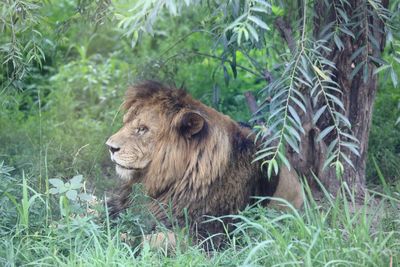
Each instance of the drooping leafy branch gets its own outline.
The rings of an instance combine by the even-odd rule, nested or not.
[[[25,75],[30,64],[34,62],[40,65],[45,57],[44,53],[41,48],[42,35],[36,28],[41,18],[38,12],[40,5],[37,1],[21,0],[9,0],[0,2],[0,31],[3,36],[0,48],[0,59],[10,82],[21,79]]]
[[[394,62],[386,63],[380,55],[382,48],[377,40],[380,35],[392,35],[390,21],[394,21],[396,12],[391,12],[377,0],[365,0],[355,7],[347,0],[322,1],[315,3],[320,5],[319,10],[313,9],[307,0],[298,5],[283,1],[278,6],[275,1],[261,0],[241,0],[220,1],[216,0],[207,2],[213,18],[212,32],[218,45],[222,48],[222,58],[231,64],[236,62],[235,51],[242,51],[252,66],[256,67],[258,73],[264,73],[263,65],[245,52],[250,49],[268,49],[269,42],[273,42],[276,33],[270,29],[276,27],[288,44],[289,52],[282,45],[278,48],[282,52],[281,61],[276,63],[283,67],[265,88],[262,92],[265,100],[260,107],[266,123],[258,128],[257,138],[263,142],[255,160],[262,160],[268,167],[268,174],[277,173],[280,162],[290,167],[289,161],[286,156],[286,145],[299,154],[304,131],[303,127],[305,114],[312,113],[312,123],[319,126],[320,131],[316,141],[327,143],[327,152],[324,167],[331,166],[335,167],[337,175],[341,175],[344,170],[343,162],[353,167],[349,154],[359,155],[359,142],[352,132],[352,126],[346,115],[346,109],[343,100],[343,91],[336,75],[337,67],[330,56],[336,51],[343,51],[349,40],[358,46],[349,59],[353,62],[350,78],[354,78],[362,69],[364,83],[367,82],[369,70],[373,68],[375,74],[383,70],[389,70],[393,83],[397,85],[397,76],[392,67]],[[180,1],[176,0],[148,1],[137,1],[137,5],[121,18],[120,26],[128,36],[133,37],[134,45],[144,32],[152,35],[154,25],[160,13],[166,10],[173,15],[180,14],[185,7],[202,5],[199,1]],[[291,6],[301,10],[291,25],[282,18]],[[298,24],[299,31],[293,31],[291,26]],[[321,118],[325,119],[330,123],[318,124]],[[320,25],[315,25],[315,17],[319,19]],[[332,10],[333,16],[323,16]],[[394,61],[400,62],[395,56]],[[314,23],[313,27],[306,27]],[[235,74],[235,67],[231,67]]]
[[[42,31],[46,32],[49,26],[56,28],[54,34],[59,37],[66,32],[72,23],[82,21],[88,22],[96,27],[107,20],[112,18],[111,14],[112,8],[111,0],[86,0],[72,1],[69,4],[75,5],[75,13],[66,19],[55,23],[49,20],[43,12],[43,10],[54,4],[50,1],[26,0],[5,0],[0,2],[0,69],[3,77],[0,76],[0,82],[1,88],[0,93],[11,86],[21,89],[20,83],[34,67],[41,69],[45,58],[46,46],[54,47],[57,45],[47,36],[43,36]]]
[[[152,35],[154,34],[154,25],[162,12],[166,9],[171,15],[175,16],[181,13],[182,9],[190,5],[196,5],[201,1],[195,0],[187,0],[183,1],[177,0],[149,0],[147,1],[137,1],[135,5],[129,8],[127,12],[121,8],[117,10],[116,16],[119,21],[118,26],[123,30],[125,35],[130,38],[132,46],[135,46],[138,41],[140,41],[142,35],[145,33]]]

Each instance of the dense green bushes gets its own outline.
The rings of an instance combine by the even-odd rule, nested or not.
[[[382,81],[378,93],[374,108],[373,120],[370,135],[367,168],[367,179],[371,182],[378,182],[378,178],[377,171],[373,162],[374,157],[384,176],[392,182],[399,182],[400,178],[400,125],[395,123],[399,115],[400,111],[399,105],[400,101],[400,93],[398,88],[394,88],[389,84]]]

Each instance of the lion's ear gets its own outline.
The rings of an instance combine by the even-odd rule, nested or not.
[[[191,111],[184,113],[183,116],[182,115],[179,126],[179,130],[181,134],[187,137],[190,137],[197,134],[201,132],[205,126],[206,123],[204,117],[197,113],[192,111]]]

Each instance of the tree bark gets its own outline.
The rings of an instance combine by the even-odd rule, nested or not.
[[[293,168],[300,174],[305,177],[315,197],[321,197],[319,184],[314,180],[314,174],[333,197],[339,192],[342,183],[346,182],[356,199],[362,200],[365,192],[366,182],[365,176],[369,135],[372,119],[372,112],[377,89],[377,77],[374,73],[376,66],[367,57],[380,58],[385,44],[385,36],[383,30],[384,24],[379,18],[368,15],[368,18],[358,17],[356,19],[363,19],[374,25],[374,30],[356,35],[357,39],[344,34],[341,36],[344,48],[338,49],[332,39],[330,46],[332,50],[326,57],[335,63],[336,68],[333,79],[339,84],[342,94],[335,95],[342,100],[346,111],[344,115],[348,118],[352,126],[351,132],[359,141],[359,157],[349,151],[344,150],[354,167],[343,161],[344,171],[342,177],[337,177],[336,172],[332,167],[323,168],[327,156],[327,148],[332,138],[317,142],[318,133],[333,123],[329,117],[321,117],[316,125],[312,125],[312,116],[319,107],[312,107],[311,98],[306,99],[306,114],[299,109],[297,111],[301,117],[305,133],[300,144],[300,154],[288,148],[287,156]],[[319,38],[320,30],[337,18],[332,5],[328,10],[324,1],[314,1],[314,11],[316,15],[313,20],[313,34],[315,39]],[[290,51],[294,54],[296,49],[290,23],[278,17],[275,25],[288,45]],[[354,11],[367,3],[363,0],[352,0],[345,10],[348,17],[352,17]],[[253,114],[257,110],[253,96],[245,94],[250,110]],[[351,78],[351,73],[363,60],[368,68],[363,68]],[[362,46],[366,46],[364,52],[352,59],[352,55]],[[374,48],[367,34],[373,35],[379,46]],[[388,8],[389,0],[383,0],[381,3],[384,8]],[[360,28],[353,31],[362,31],[363,24]]]
[[[364,194],[366,183],[365,173],[367,156],[369,133],[371,126],[373,106],[377,89],[377,78],[374,72],[375,66],[371,61],[367,61],[368,68],[364,72],[363,68],[353,77],[350,76],[355,67],[368,56],[381,57],[381,50],[384,46],[385,37],[383,33],[377,31],[375,32],[363,33],[356,39],[343,34],[342,39],[344,46],[343,50],[338,49],[334,44],[331,45],[332,51],[329,57],[335,64],[338,69],[334,72],[336,80],[340,86],[343,94],[337,96],[342,98],[346,111],[346,116],[349,120],[352,126],[351,130],[354,136],[358,139],[360,156],[358,156],[346,150],[346,153],[354,165],[354,169],[347,162],[343,162],[345,169],[340,181],[336,176],[336,172],[331,169],[322,170],[323,162],[327,157],[326,152],[327,142],[316,143],[315,139],[320,131],[332,122],[327,118],[320,120],[316,126],[311,126],[310,122],[312,118],[306,118],[305,122],[306,137],[301,145],[303,150],[301,155],[292,155],[291,160],[295,167],[299,168],[301,172],[310,177],[310,171],[314,172],[331,194],[336,195],[340,187],[341,182],[346,182],[355,195],[361,198]],[[314,6],[317,17],[326,19],[319,19],[319,21],[314,21],[315,27],[322,28],[320,22],[330,23],[335,16],[333,8],[329,11],[320,7],[323,5],[319,0]],[[345,11],[350,18],[355,9],[366,2],[361,0],[352,0],[350,6]],[[373,49],[371,44],[366,34],[371,34],[380,44],[380,49]],[[368,17],[364,19],[368,20],[378,28],[383,29],[383,23],[377,18]],[[363,45],[367,47],[364,53],[354,59],[351,58],[354,52]],[[388,1],[381,1],[385,8],[388,6]],[[309,181],[312,186],[316,186],[315,181]],[[312,111],[311,104],[307,107]],[[314,31],[315,36],[318,31]]]
[[[343,175],[339,180],[336,175],[336,171],[331,168],[322,169],[327,156],[326,150],[330,140],[316,142],[318,133],[332,123],[329,118],[322,117],[316,125],[312,125],[312,115],[319,107],[312,107],[311,102],[307,103],[307,114],[302,114],[304,133],[301,145],[301,153],[297,154],[289,149],[287,154],[292,166],[299,172],[307,178],[309,184],[314,192],[318,192],[318,184],[313,177],[313,173],[319,178],[323,185],[332,195],[336,195],[342,182],[346,182],[356,197],[362,198],[365,192],[366,180],[365,175],[369,134],[371,126],[373,106],[377,89],[377,78],[374,72],[375,66],[370,60],[366,63],[368,67],[365,72],[361,69],[354,77],[350,76],[355,67],[368,56],[381,57],[381,50],[384,46],[385,37],[383,33],[378,31],[363,33],[356,39],[343,34],[342,39],[344,46],[343,50],[338,49],[332,40],[331,43],[332,52],[326,56],[335,63],[337,69],[334,71],[335,77],[342,91],[342,95],[338,94],[346,108],[346,115],[352,126],[351,132],[359,141],[359,157],[349,151],[345,151],[355,167],[350,166],[347,162],[343,162],[345,169]],[[316,28],[321,29],[335,18],[335,10],[327,10],[321,0],[314,3],[314,10],[318,19],[314,20],[314,34],[317,40],[319,32]],[[356,9],[366,2],[362,0],[353,0],[345,11],[350,18]],[[378,28],[383,29],[383,23],[377,18],[368,17],[367,20]],[[372,45],[366,34],[371,34],[380,45],[380,49],[373,49]],[[367,49],[354,59],[350,58],[358,48],[365,45]],[[382,4],[386,9],[388,6],[388,0],[383,0]]]

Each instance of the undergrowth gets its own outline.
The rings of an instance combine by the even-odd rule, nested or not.
[[[367,195],[363,205],[357,205],[346,184],[342,188],[341,196],[334,199],[325,192],[325,203],[318,203],[308,197],[302,210],[291,208],[285,212],[265,208],[257,205],[246,209],[238,215],[232,215],[236,226],[234,231],[225,238],[225,244],[222,249],[205,251],[202,246],[187,243],[187,236],[178,235],[178,239],[187,245],[177,247],[173,250],[163,247],[155,249],[141,239],[144,227],[143,206],[132,205],[133,211],[128,211],[118,221],[108,218],[104,202],[95,199],[85,192],[85,183],[81,176],[76,176],[69,180],[52,179],[48,180],[48,191],[38,192],[31,183],[32,178],[23,173],[19,174],[9,166],[0,163],[0,266],[23,266],[27,265],[42,266],[396,266],[400,264],[400,220],[399,215],[400,195],[398,191],[388,187],[385,194],[371,191]],[[306,186],[305,195],[311,195]],[[126,240],[137,240],[132,243]]]

